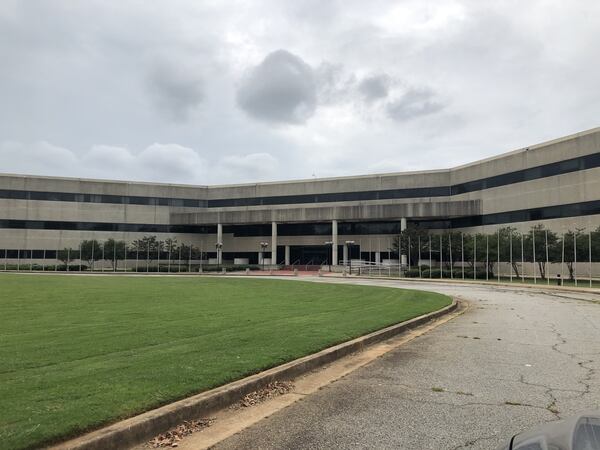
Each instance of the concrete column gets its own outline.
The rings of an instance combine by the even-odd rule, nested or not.
[[[285,265],[289,266],[290,264],[290,247],[291,246],[287,245],[285,247]]]
[[[223,227],[221,223],[217,224],[217,243],[223,243]],[[222,264],[222,247],[217,249],[217,262],[218,264]]]
[[[401,218],[401,231],[405,231],[407,227],[407,219],[405,218]]]
[[[272,226],[271,247],[271,265],[275,265],[278,264],[277,257],[277,224],[276,222],[272,222]]]
[[[407,264],[407,255],[405,254],[401,254],[400,257],[400,263],[402,266],[406,266]],[[401,218],[401,224],[400,222],[402,232],[406,230],[407,226],[407,222],[406,218]]]
[[[380,264],[381,262],[381,253],[380,251],[376,251],[375,254],[375,262],[376,264]]]
[[[332,223],[332,265],[337,265],[338,263],[338,224],[337,220],[333,220]]]
[[[259,252],[258,253],[258,264],[261,265],[262,265],[263,261],[263,252],[261,251]]]
[[[343,265],[347,265],[348,263],[348,247],[349,246],[345,245],[343,247]]]

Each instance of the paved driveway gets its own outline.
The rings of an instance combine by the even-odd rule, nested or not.
[[[436,449],[492,449],[503,440],[525,428],[585,410],[600,409],[600,383],[597,371],[600,367],[600,296],[593,294],[524,290],[475,285],[466,286],[395,281],[329,280],[321,278],[314,281],[329,282],[369,283],[435,291],[467,299],[471,307],[462,315],[298,402],[219,444],[217,449],[303,449],[365,448]]]

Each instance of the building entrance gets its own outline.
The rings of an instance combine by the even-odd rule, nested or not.
[[[331,249],[329,246],[321,245],[308,245],[306,246],[290,246],[290,260],[291,264],[310,265],[326,265],[330,263],[331,259]]]
[[[332,250],[331,246],[323,245],[305,245],[303,246],[290,246],[290,262],[293,266],[295,264],[306,265],[329,265],[332,261]],[[356,259],[360,257],[360,249],[357,245],[351,247],[350,252],[351,258]],[[338,264],[342,264],[343,254],[343,245],[338,245]]]

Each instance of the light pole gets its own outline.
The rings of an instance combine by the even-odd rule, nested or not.
[[[264,255],[266,250],[269,245],[269,243],[267,242],[260,242],[261,251],[262,261],[262,268],[263,272],[264,270],[265,262],[264,264],[265,257]]]
[[[220,271],[221,261],[221,250],[223,246],[223,243],[221,242],[217,242],[215,245],[217,256],[217,271]]]
[[[349,274],[351,275],[352,268],[351,265],[352,258],[351,257],[351,249],[352,247],[355,243],[355,241],[349,240],[344,242],[347,247],[347,253],[349,265]]]

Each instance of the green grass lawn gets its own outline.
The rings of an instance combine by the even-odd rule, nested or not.
[[[451,303],[449,298],[439,294],[379,287],[353,286],[279,280],[235,279],[193,277],[70,276],[52,275],[46,276],[1,274],[0,279],[0,448],[24,448],[70,436],[266,369],[366,333],[440,308]]]

